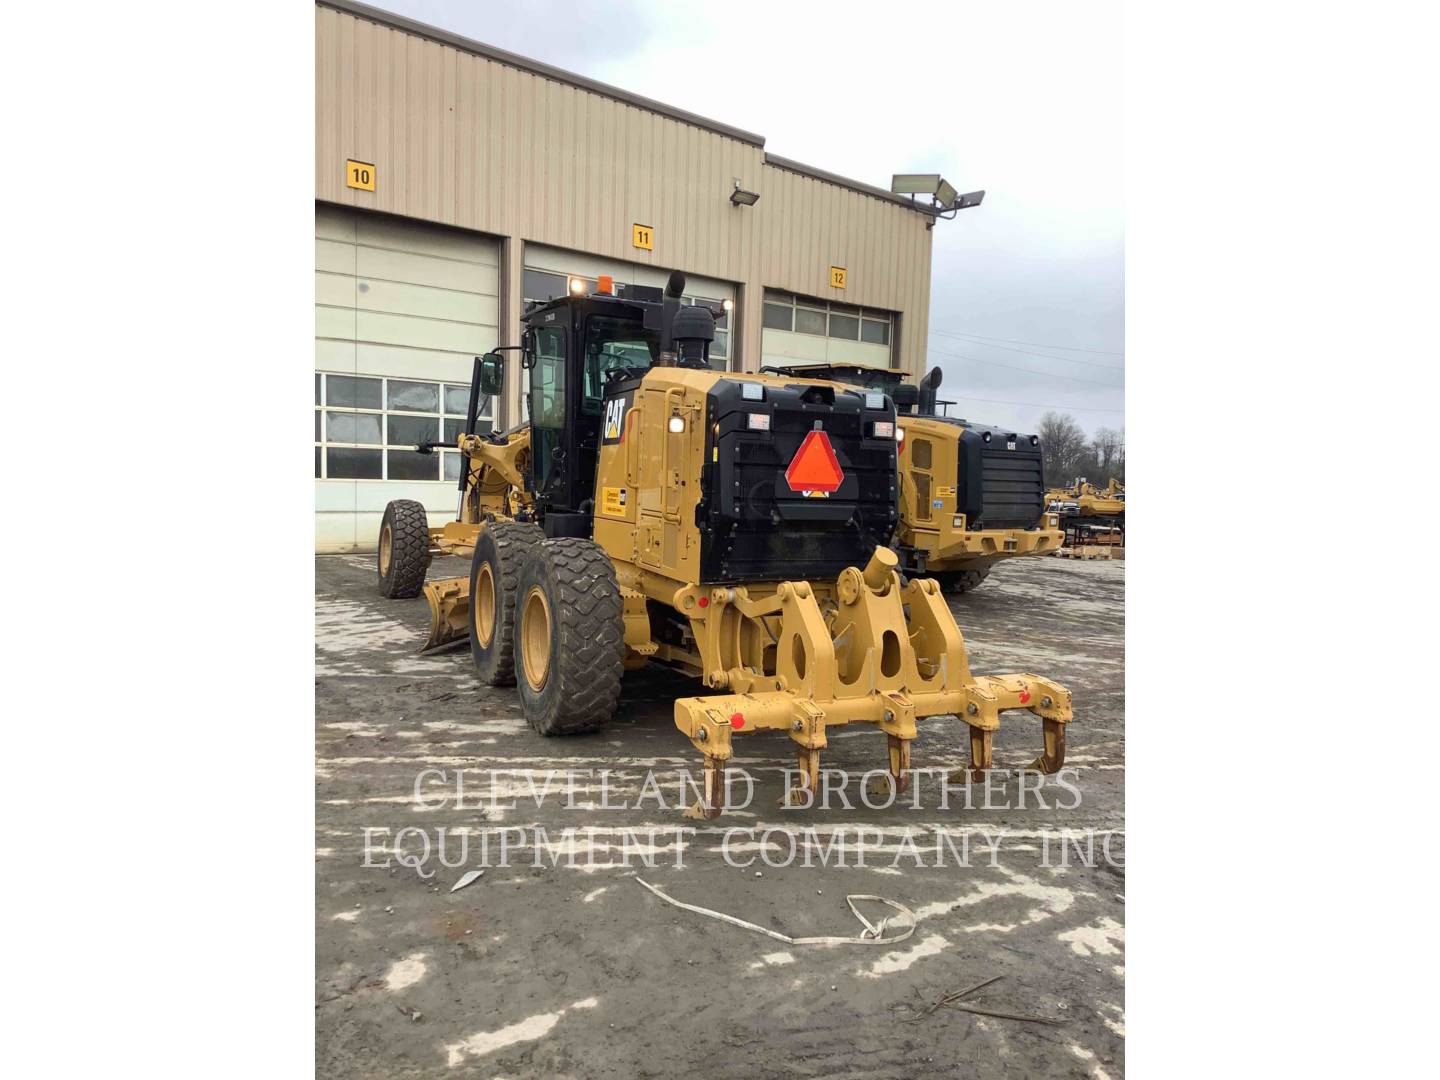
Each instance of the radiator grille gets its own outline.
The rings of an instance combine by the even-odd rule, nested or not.
[[[986,528],[1021,528],[1035,525],[1043,510],[1044,486],[1040,454],[988,448],[982,451],[982,525]]]

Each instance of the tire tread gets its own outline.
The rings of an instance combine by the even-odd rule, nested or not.
[[[488,675],[484,671],[473,632],[474,622],[474,584],[476,575],[472,556],[471,589],[471,642],[472,656],[483,681],[492,686],[513,686],[515,682],[514,630],[515,626],[515,596],[520,573],[529,551],[544,540],[544,532],[533,523],[510,521],[489,521],[483,529],[493,538],[500,572],[496,584],[500,592],[496,615],[494,663]]]
[[[391,572],[388,578],[380,574],[377,554],[377,573],[380,594],[391,599],[408,599],[420,595],[431,560],[428,518],[424,505],[412,500],[393,500],[387,506],[384,517],[391,522]]]
[[[624,640],[623,604],[612,560],[598,544],[587,539],[569,537],[545,540],[530,557],[547,563],[540,575],[546,584],[553,616],[560,625],[549,678],[556,681],[556,692],[539,711],[523,691],[521,696],[528,722],[540,735],[574,735],[598,730],[614,715],[619,699],[623,672]]]

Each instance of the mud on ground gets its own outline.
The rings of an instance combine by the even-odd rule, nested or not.
[[[659,670],[629,674],[616,720],[597,736],[546,740],[525,726],[514,690],[479,687],[465,649],[418,657],[428,622],[424,600],[386,601],[376,593],[372,556],[317,557],[316,745],[317,749],[316,1007],[318,1074],[323,1077],[490,1076],[660,1077],[1122,1076],[1124,1063],[1123,563],[1024,558],[997,567],[983,587],[952,602],[976,673],[1031,671],[1072,688],[1077,712],[1067,740],[1075,795],[1051,780],[1020,809],[1014,778],[984,806],[979,788],[939,806],[938,784],[922,780],[920,809],[908,798],[882,810],[859,804],[859,773],[884,766],[884,737],[870,729],[832,730],[825,767],[850,771],[850,810],[781,811],[774,805],[792,758],[788,739],[768,734],[736,739],[737,760],[757,781],[748,807],[711,823],[680,819],[674,771],[699,765],[672,722],[673,697],[705,692],[696,683]],[[638,875],[685,901],[733,914],[788,935],[854,935],[861,927],[845,906],[846,893],[883,894],[916,912],[915,934],[897,946],[793,946],[668,906],[639,886]],[[958,766],[966,759],[965,727],[952,719],[924,720],[913,750],[916,766]],[[1019,767],[1033,759],[1041,740],[1038,720],[1007,717],[996,740],[995,762]],[[982,1008],[1061,1020],[1059,1027],[928,1007],[942,996],[998,974],[1003,978],[964,1000]],[[790,835],[812,829],[823,844],[845,839],[845,866],[801,859],[783,867]],[[555,849],[535,866],[532,848],[513,846],[501,868],[496,830],[543,827]],[[396,834],[411,826],[432,841],[428,880],[396,861]],[[488,868],[474,883],[451,893],[464,871],[484,865],[477,842],[489,830]],[[441,866],[433,846],[444,828],[449,862],[459,863],[461,836],[469,846],[465,865]],[[567,796],[563,775],[544,793],[550,770],[581,770]],[[460,560],[439,559],[431,577],[465,573]],[[666,786],[641,798],[646,769],[655,769]],[[693,826],[677,868],[675,829]],[[423,849],[414,831],[397,850],[417,857]],[[626,809],[581,809],[602,799]],[[466,785],[457,807],[455,771]]]

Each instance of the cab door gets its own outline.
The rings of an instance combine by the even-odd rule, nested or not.
[[[562,324],[536,327],[530,330],[530,352],[533,364],[530,374],[529,409],[530,414],[532,487],[536,495],[551,506],[563,508],[570,506],[568,475],[564,437],[567,424],[567,371],[568,327]]]

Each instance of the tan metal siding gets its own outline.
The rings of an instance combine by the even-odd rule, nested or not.
[[[743,288],[737,346],[751,370],[760,358],[762,288],[769,287],[899,312],[898,355],[911,371],[924,361],[931,249],[928,218],[893,202],[769,163],[758,145],[330,7],[316,6],[316,192],[321,201],[372,209],[491,234],[733,281]],[[375,164],[378,189],[373,193],[346,188],[342,169],[349,156]],[[755,207],[735,208],[728,200],[734,176],[762,196]],[[651,225],[656,237],[653,253],[631,246],[633,223]],[[502,337],[512,333],[520,298],[513,295],[501,304]],[[844,265],[850,274],[847,290],[829,287],[829,266]]]

